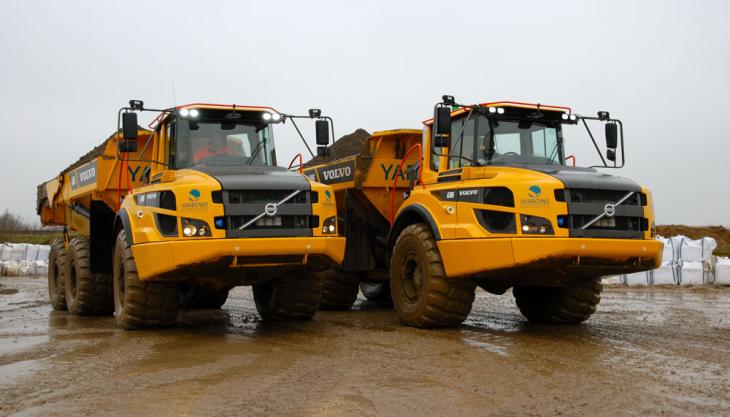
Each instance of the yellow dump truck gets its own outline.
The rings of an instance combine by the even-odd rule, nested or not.
[[[332,185],[336,193],[341,233],[347,238],[345,258],[339,269],[326,272],[324,308],[349,309],[360,288],[367,299],[391,300],[402,323],[418,327],[449,326],[461,323],[470,313],[476,286],[500,295],[512,288],[517,305],[527,319],[538,322],[579,323],[589,318],[599,302],[602,276],[653,269],[660,264],[662,244],[656,240],[651,191],[627,179],[566,164],[562,126],[583,123],[603,162],[602,167],[623,167],[623,130],[621,122],[600,111],[597,117],[580,116],[567,107],[511,102],[496,102],[473,105],[459,105],[448,95],[435,108],[435,117],[424,122],[424,130],[396,130],[377,132],[367,139],[360,154],[310,167],[304,171],[313,180]],[[605,124],[606,142],[605,158],[586,122]]]
[[[257,310],[265,320],[310,319],[320,305],[322,278],[313,272],[331,267],[343,261],[345,240],[337,234],[335,199],[331,187],[309,180],[306,176],[277,166],[272,126],[302,116],[316,119],[318,145],[328,143],[328,122],[317,109],[308,116],[286,115],[268,107],[204,104],[199,103],[158,110],[146,109],[141,101],[134,100],[119,111],[117,131],[87,155],[38,188],[37,210],[43,224],[64,226],[64,238],[52,242],[49,270],[49,291],[52,307],[78,315],[98,315],[112,313],[124,329],[174,325],[180,309],[222,307],[232,286],[252,285]],[[158,112],[148,131],[137,125],[137,114],[142,111]]]

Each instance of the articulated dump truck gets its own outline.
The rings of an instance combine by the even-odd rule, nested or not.
[[[566,107],[510,102],[459,105],[449,96],[435,106],[434,118],[425,122],[423,130],[396,130],[373,133],[365,142],[360,154],[311,167],[304,171],[311,179],[332,185],[335,190],[341,233],[347,238],[345,259],[338,269],[325,272],[323,308],[349,309],[360,289],[369,300],[391,301],[403,324],[420,327],[454,326],[465,320],[471,309],[476,285],[494,294],[503,294],[511,288],[521,313],[531,322],[580,323],[589,318],[600,301],[602,276],[647,270],[658,267],[663,247],[656,239],[651,192],[628,179],[566,164],[563,143],[563,125],[584,124],[603,162],[602,168],[623,166],[623,130],[621,122],[600,111],[597,117],[579,116]],[[605,159],[586,121],[605,125],[606,143]]]
[[[137,126],[137,112],[147,110],[141,101],[133,101],[118,113],[122,126],[103,143],[53,179],[38,187],[37,209],[43,224],[64,226],[64,238],[52,242],[49,272],[49,293],[53,308],[79,315],[100,315],[113,313],[119,325],[126,329],[175,325],[180,309],[217,309],[224,304],[232,287],[252,284],[256,308],[264,320],[310,319],[319,307],[323,280],[317,272],[343,262],[345,242],[336,231],[336,206],[331,188],[277,165],[272,126],[294,118],[267,107],[203,104],[192,104],[159,111],[149,130]],[[318,111],[309,114],[328,130],[323,133],[318,130],[318,139],[329,136],[327,122]]]

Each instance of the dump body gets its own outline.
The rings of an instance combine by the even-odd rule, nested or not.
[[[361,272],[388,268],[390,252],[401,230],[416,221],[427,224],[435,237],[447,278],[473,278],[486,285],[559,285],[582,278],[639,271],[658,267],[663,245],[652,237],[653,211],[651,193],[633,182],[622,178],[599,173],[592,169],[563,166],[467,166],[454,169],[433,169],[424,132],[420,130],[394,130],[374,133],[366,142],[360,154],[307,169],[305,174],[334,188],[337,198],[342,231],[348,239],[345,259],[342,266],[343,271]],[[629,218],[641,225],[622,230],[623,220],[615,228],[596,228],[562,227],[558,225],[558,217],[592,216],[603,212],[604,205],[632,191],[636,196],[617,208],[616,218]],[[522,232],[526,215],[548,220],[552,233],[538,236]],[[428,149],[423,158],[415,151],[404,163],[404,172],[395,173],[406,151],[420,142]],[[422,183],[418,183],[418,161],[423,165]],[[397,191],[392,195],[394,183]]]

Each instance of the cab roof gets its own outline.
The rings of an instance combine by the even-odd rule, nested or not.
[[[547,105],[536,103],[531,103],[511,101],[496,101],[494,102],[487,102],[474,105],[476,106],[488,108],[489,107],[506,107],[541,110],[561,112],[571,114],[573,110],[569,107],[563,106]],[[469,111],[469,107],[461,107],[450,112],[452,118],[460,115]],[[424,125],[429,126],[433,124],[433,118],[422,121]]]

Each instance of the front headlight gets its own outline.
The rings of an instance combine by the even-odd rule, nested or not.
[[[547,219],[540,217],[535,216],[521,215],[521,229],[523,234],[551,235],[553,235],[554,231],[551,222]]]
[[[337,220],[336,216],[335,216],[326,219],[323,223],[322,230],[322,234],[335,234],[336,232],[336,224]]]
[[[211,236],[211,232],[210,228],[207,223],[201,220],[185,218],[182,218],[182,229],[184,237],[207,237]]]

